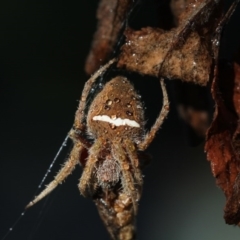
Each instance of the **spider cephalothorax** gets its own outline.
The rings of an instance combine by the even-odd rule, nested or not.
[[[47,195],[72,172],[76,164],[80,162],[83,168],[83,172],[79,184],[79,188],[82,195],[93,198],[101,216],[112,238],[122,240],[131,240],[135,238],[135,231],[134,222],[141,193],[143,181],[140,166],[141,151],[143,151],[147,148],[154,138],[156,133],[166,117],[169,110],[169,105],[165,86],[162,80],[160,81],[163,92],[163,107],[155,123],[152,127],[149,132],[145,133],[144,124],[144,111],[140,99],[133,86],[128,79],[122,76],[118,76],[109,81],[93,100],[85,117],[86,100],[93,84],[99,75],[117,60],[113,59],[98,71],[86,82],[78,109],[75,116],[74,126],[69,135],[73,139],[74,145],[69,157],[65,164],[55,178],[27,207],[30,207]],[[87,159],[81,159],[85,150],[89,151]],[[86,136],[90,136],[94,141],[90,141]]]

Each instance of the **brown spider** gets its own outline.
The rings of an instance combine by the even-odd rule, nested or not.
[[[74,146],[67,161],[55,178],[36,198],[27,205],[27,208],[39,201],[48,194],[72,172],[76,164],[80,161],[84,169],[80,180],[79,187],[81,194],[85,196],[92,197],[96,204],[100,214],[107,227],[110,234],[113,239],[129,240],[134,239],[135,233],[134,222],[138,207],[137,203],[140,199],[143,181],[141,172],[139,159],[141,155],[140,151],[144,151],[152,141],[167,115],[169,110],[169,104],[166,89],[162,79],[160,82],[163,93],[163,107],[155,123],[149,132],[145,134],[144,125],[144,112],[142,104],[132,84],[124,76],[117,76],[106,83],[102,91],[96,96],[91,104],[86,117],[86,123],[84,123],[85,116],[84,112],[87,98],[92,85],[100,74],[106,70],[110,65],[117,60],[113,59],[98,71],[86,82],[75,118],[74,126],[69,135],[74,142]],[[89,155],[86,161],[81,158],[84,149],[87,149]],[[95,140],[92,145],[85,136],[85,132]]]

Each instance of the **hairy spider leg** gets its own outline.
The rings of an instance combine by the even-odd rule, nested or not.
[[[91,145],[88,140],[84,137],[82,135],[86,128],[86,125],[83,123],[84,119],[84,112],[86,105],[86,101],[90,91],[93,84],[100,75],[111,65],[115,62],[116,62],[116,59],[115,58],[111,60],[97,71],[97,72],[93,74],[91,78],[86,82],[83,89],[82,94],[78,108],[75,114],[75,116],[73,128],[70,132],[70,133],[74,139],[80,141],[85,148],[88,149],[89,149]]]
[[[124,142],[124,144],[126,151],[131,163],[131,166],[133,170],[134,175],[133,175],[135,179],[137,186],[139,186],[141,192],[141,187],[143,183],[143,180],[141,171],[140,166],[139,159],[135,145],[133,142],[127,139]]]
[[[81,153],[83,149],[83,147],[80,142],[76,142],[78,143],[75,143],[67,161],[65,163],[59,172],[55,177],[53,181],[49,183],[43,191],[37,196],[36,196],[34,200],[29,203],[26,207],[26,209],[32,206],[38,202],[55,189],[58,185],[59,184],[61,184],[64,179],[69,175],[71,174],[77,164],[78,164]]]
[[[140,198],[141,192],[138,191],[138,188],[135,187],[135,185],[131,170],[131,167],[128,160],[126,153],[123,148],[122,148],[120,143],[115,143],[114,141],[112,149],[112,153],[114,157],[118,162],[121,169],[121,175],[122,173],[121,179],[123,192],[127,195],[130,196],[132,201],[134,212],[135,216],[137,213],[137,202]]]
[[[87,140],[89,139],[84,138],[82,134],[77,130],[72,128],[69,133],[69,137],[74,141],[72,142],[80,142],[85,149],[89,149],[90,148],[92,144]],[[83,132],[83,127],[82,130]]]
[[[93,181],[91,181],[94,171],[96,167],[96,163],[98,160],[99,153],[102,151],[104,145],[103,144],[101,140],[97,140],[89,150],[89,156],[86,162],[86,164],[84,168],[84,170],[80,179],[79,185],[78,186],[81,193],[84,197],[88,197],[89,195],[91,198],[94,193],[94,190]]]
[[[160,78],[160,83],[163,95],[163,105],[159,115],[154,124],[143,140],[143,141],[138,144],[138,148],[140,151],[144,151],[150,144],[153,140],[157,132],[163,123],[168,114],[169,110],[169,102],[166,88],[163,77],[161,80]]]
[[[111,65],[115,62],[116,62],[116,60],[115,58],[111,60],[97,71],[97,72],[93,74],[89,80],[85,83],[82,93],[81,99],[79,105],[79,106],[76,112],[75,117],[74,125],[75,129],[82,131],[84,128],[85,130],[85,124],[83,127],[84,109],[85,111],[86,101],[90,91],[93,84],[100,75]]]
[[[74,144],[73,148],[68,159],[55,177],[53,181],[49,183],[43,191],[32,201],[26,206],[26,209],[32,206],[42,199],[56,188],[67,176],[71,174],[79,160],[81,156],[81,153],[84,147],[89,147],[90,145],[86,140],[79,135],[78,135],[74,129],[72,129],[69,134],[70,138],[73,140]],[[84,115],[84,111],[86,103],[86,100],[92,85],[96,80],[98,76],[104,72],[108,67],[116,61],[116,59],[112,59],[105,65],[96,72],[85,84],[80,102],[77,112],[76,112],[74,125],[76,129],[81,131],[85,129],[85,126],[82,124]]]

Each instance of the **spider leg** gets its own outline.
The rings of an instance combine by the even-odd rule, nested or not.
[[[26,207],[26,209],[32,206],[38,202],[55,189],[58,185],[59,184],[61,184],[64,179],[70,174],[71,174],[74,169],[76,165],[79,161],[83,147],[80,142],[76,142],[72,150],[68,159],[55,177],[53,181],[49,183],[43,191],[37,196],[36,196],[34,200],[29,203]]]
[[[124,143],[125,143],[124,145],[128,155],[131,162],[131,164],[133,171],[135,180],[137,185],[140,189],[141,190],[143,182],[142,175],[141,171],[140,166],[139,160],[136,148],[133,143],[133,142],[129,140],[125,140]]]
[[[69,137],[74,141],[72,142],[80,142],[84,148],[89,149],[91,146],[90,142],[83,136],[82,135],[81,133],[77,133],[79,132],[77,131],[72,128],[69,133]]]
[[[129,162],[126,156],[127,156],[126,153],[119,143],[114,143],[113,146],[112,153],[114,157],[118,162],[120,166],[121,170],[122,177],[121,178],[123,190],[124,191],[122,192],[132,198],[131,199],[135,216],[137,213],[137,203],[140,198],[141,193],[136,189],[133,176]]]
[[[99,76],[100,75],[112,64],[117,61],[116,60],[115,58],[111,60],[97,71],[97,72],[93,74],[90,78],[85,84],[83,89],[81,98],[78,109],[77,110],[75,115],[74,128],[81,131],[84,129],[84,126],[82,125],[84,116],[84,110],[86,105],[86,101],[89,93],[93,84]]]
[[[93,181],[92,180],[94,170],[96,166],[96,162],[98,161],[98,157],[100,152],[102,149],[102,145],[103,145],[101,141],[97,140],[89,150],[90,153],[85,166],[78,186],[80,191],[83,196],[87,197],[90,196],[91,198],[94,193],[95,186]]]
[[[85,131],[86,127],[84,123],[83,124],[84,118],[84,112],[86,104],[86,101],[90,91],[93,83],[95,82],[99,75],[100,75],[112,64],[117,60],[115,59],[113,59],[111,60],[101,68],[94,74],[92,76],[85,84],[83,89],[82,94],[78,108],[75,114],[74,125],[69,134],[70,138],[71,138],[76,141],[80,141],[85,148],[88,149],[89,149],[91,145],[87,139],[86,139],[82,133]]]
[[[157,132],[163,123],[168,114],[169,110],[169,102],[166,87],[163,79],[160,79],[161,89],[162,87],[163,99],[163,106],[159,115],[154,124],[150,130],[146,135],[143,141],[138,144],[138,148],[140,151],[144,151],[147,148],[154,138]]]

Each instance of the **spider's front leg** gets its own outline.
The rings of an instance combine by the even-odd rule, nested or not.
[[[74,127],[77,131],[81,132],[85,127],[83,124],[84,118],[84,112],[86,104],[86,101],[93,84],[102,73],[107,70],[107,68],[115,62],[116,62],[116,60],[115,58],[111,60],[97,71],[96,73],[92,75],[90,79],[85,83],[78,109],[77,110],[75,116]]]
[[[92,87],[94,83],[97,79],[103,72],[107,70],[107,68],[115,62],[116,62],[116,59],[112,59],[106,64],[102,67],[94,74],[91,77],[85,84],[83,89],[82,94],[77,111],[76,110],[75,116],[73,129],[71,130],[69,135],[71,139],[81,142],[81,143],[86,149],[90,149],[91,145],[84,135],[85,135],[86,131],[86,125],[84,122],[84,116],[85,118],[84,110],[85,112],[87,98]]]
[[[59,172],[55,177],[53,181],[49,183],[46,187],[39,195],[35,197],[36,198],[25,207],[28,208],[32,206],[38,202],[51,192],[60,184],[61,184],[66,177],[71,174],[77,164],[78,163],[81,156],[82,150],[84,149],[80,142],[76,142],[75,143],[71,152],[67,160]]]
[[[75,115],[74,128],[70,131],[69,136],[74,142],[74,146],[72,150],[68,159],[57,175],[55,177],[53,181],[49,183],[45,189],[32,201],[25,208],[29,208],[42,199],[57,187],[57,185],[62,183],[62,182],[74,169],[76,165],[80,160],[82,151],[84,148],[88,149],[91,145],[87,140],[84,135],[86,127],[84,123],[84,112],[87,98],[93,83],[94,83],[99,76],[112,64],[117,60],[113,59],[110,61],[96,72],[86,83],[84,87],[78,109]],[[83,178],[86,179],[86,177]]]
[[[147,150],[146,149],[153,140],[157,132],[163,123],[167,116],[169,111],[169,102],[166,87],[163,79],[160,79],[160,82],[163,95],[163,105],[160,113],[154,124],[151,129],[146,135],[142,142],[141,141],[138,145],[138,149],[141,151]]]

